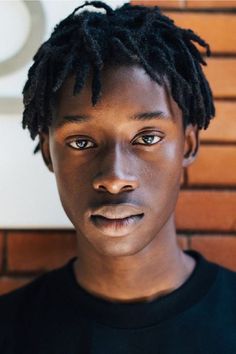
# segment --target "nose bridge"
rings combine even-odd
[[[104,165],[104,170],[109,174],[120,175],[128,173],[128,167],[127,160],[129,159],[127,149],[125,152],[125,149],[121,146],[122,145],[117,143],[110,147],[105,150],[102,160],[102,164]]]
[[[124,191],[136,189],[138,185],[138,181],[134,174],[134,169],[132,169],[132,158],[129,154],[121,145],[117,143],[110,147],[106,149],[103,153],[99,162],[99,167],[96,175],[94,179],[93,184],[94,189],[99,190],[107,191],[114,194]]]

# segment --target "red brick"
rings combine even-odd
[[[178,26],[185,28],[190,28],[203,38],[206,42],[210,44],[212,52],[223,52],[236,53],[236,37],[231,35],[234,33],[236,26],[236,18],[235,14],[229,13],[225,14],[219,13],[187,13],[175,12],[167,11],[166,15],[173,19]],[[201,46],[199,49],[203,50]]]
[[[7,293],[16,289],[29,283],[34,279],[32,278],[23,277],[21,278],[16,278],[5,276],[4,277],[0,277],[0,295]]]
[[[206,141],[235,142],[236,140],[236,103],[234,102],[220,101],[215,102],[216,112],[216,117],[211,121],[210,125],[207,130],[201,130],[200,135],[202,142]]]
[[[199,151],[199,155],[196,160],[188,169],[188,180],[189,184],[210,185],[236,185],[236,145],[229,146],[219,145],[215,145],[213,146],[201,146]]]
[[[204,71],[208,79],[213,91],[214,96],[221,98],[221,97],[236,98],[236,59],[232,58],[210,58],[207,60],[208,64],[205,68],[204,66]]]
[[[188,190],[180,191],[180,194],[176,210],[176,218],[177,228],[180,230],[207,230],[232,231],[236,231],[236,192],[234,191]]]
[[[2,270],[3,260],[3,231],[0,230],[0,271]]]
[[[213,52],[225,52],[236,53],[236,37],[231,35],[234,33],[236,26],[236,18],[235,14],[231,13],[195,13],[177,12],[167,11],[166,15],[173,19],[178,26],[185,28],[190,28],[196,32],[199,35],[203,37],[205,41],[209,43]],[[132,4],[136,4],[150,6],[162,6],[168,8],[184,7],[184,2],[178,1],[133,1]],[[204,2],[198,2],[202,4]]]
[[[206,0],[186,0],[186,7],[189,8],[229,8],[235,8],[236,6],[236,1],[234,0],[229,1],[225,0],[214,0],[210,1]]]
[[[132,5],[152,6],[157,6],[165,8],[180,8],[185,6],[185,0],[162,0],[158,1],[152,0],[138,0],[134,1],[130,1]]]
[[[236,236],[231,236],[223,235],[225,236],[213,235],[205,235],[197,236],[198,235],[191,237],[191,244],[190,248],[198,251],[204,255],[208,259],[214,262],[222,265],[235,271],[236,271]]]
[[[34,231],[26,231],[22,232],[9,232],[7,244],[8,252],[8,271],[44,271],[56,268],[62,265],[70,258],[76,255],[76,242],[75,233],[72,231]]]

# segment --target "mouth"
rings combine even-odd
[[[115,205],[106,205],[96,210],[90,215],[90,219],[95,227],[99,229],[102,233],[108,236],[123,236],[129,233],[135,229],[144,216],[144,213],[135,206],[128,204],[119,204]]]

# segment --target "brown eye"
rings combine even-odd
[[[86,139],[74,139],[76,140],[69,142],[71,143],[68,143],[69,146],[75,149],[79,150],[83,150],[93,147],[95,144],[92,142]]]
[[[163,139],[159,136],[155,134],[150,134],[148,135],[144,135],[138,138],[135,142],[136,143],[143,145],[153,145],[157,143]]]

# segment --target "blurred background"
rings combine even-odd
[[[21,128],[22,110],[22,91],[33,56],[40,44],[48,38],[54,26],[85,1],[78,0],[6,1],[0,0],[0,7],[0,294],[7,292],[27,283],[40,274],[63,264],[75,255],[76,245],[73,227],[61,207],[53,174],[46,169],[40,154],[32,155],[38,140],[31,141],[29,133]],[[132,4],[151,6],[157,5],[180,26],[193,29],[211,45],[212,55],[205,70],[214,93],[217,115],[210,125],[209,130],[201,133],[201,148],[196,162],[183,173],[181,192],[176,213],[176,218],[178,233],[178,242],[183,249],[197,249],[209,259],[236,271],[236,35],[236,1],[175,0],[149,1],[131,1]],[[122,0],[106,1],[113,8],[126,2]]]

